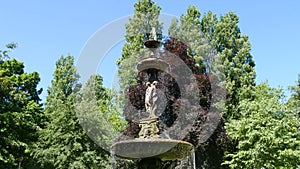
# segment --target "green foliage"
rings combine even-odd
[[[9,59],[9,54],[13,49],[17,48],[17,43],[10,43],[6,45],[7,50],[0,50],[0,61],[3,61],[5,59]]]
[[[296,85],[295,86],[291,86],[290,88],[292,92],[291,98],[288,101],[287,106],[289,106],[293,111],[297,116],[298,114],[299,120],[300,122],[300,73],[298,76],[298,80]],[[299,125],[300,127],[300,124]]]
[[[189,49],[188,51],[188,55],[196,60],[196,66],[200,68],[200,72],[195,72],[198,73],[204,73],[209,72],[209,66],[208,66],[211,54],[213,53],[213,50],[206,38],[202,32],[201,28],[200,15],[200,11],[197,10],[195,6],[192,6],[187,9],[187,13],[186,14],[181,16],[180,18],[180,22],[176,19],[173,20],[170,26],[169,31],[169,36],[178,40],[188,45]]]
[[[242,35],[238,26],[239,19],[237,15],[229,11],[225,16],[221,16],[219,20],[214,13],[209,12],[200,19],[201,13],[197,10],[195,6],[192,6],[187,9],[187,13],[181,16],[179,24],[177,20],[174,19],[169,29],[169,36],[174,37],[188,44],[190,48],[188,52],[189,56],[192,56],[196,61],[197,66],[203,71],[198,73],[214,73],[223,72],[218,74],[219,80],[225,87],[229,95],[226,105],[226,109],[223,113],[223,117],[227,120],[239,117],[239,111],[237,108],[239,101],[246,98],[253,97],[248,94],[251,87],[255,86],[255,76],[256,76],[254,68],[255,64],[250,53],[251,46],[247,36]]]
[[[196,61],[196,66],[200,67],[202,71],[198,73],[208,73],[217,75],[219,81],[218,85],[225,86],[228,96],[222,116],[226,121],[239,118],[240,114],[239,106],[239,102],[245,99],[252,98],[251,92],[250,92],[255,85],[254,81],[255,79],[254,62],[250,53],[251,46],[247,36],[241,34],[238,24],[239,20],[238,16],[231,12],[229,12],[224,16],[222,16],[218,19],[215,14],[209,12],[200,19],[201,13],[194,6],[188,7],[187,14],[180,16],[180,22],[174,20],[169,29],[169,35],[178,39],[188,44],[190,48],[188,55],[193,57]],[[223,150],[222,143],[218,143],[215,147],[218,152]]]
[[[113,99],[114,94],[112,90],[104,88],[102,84],[102,77],[99,75],[92,75],[80,92],[76,96],[76,107],[75,105],[76,112],[82,126],[90,137],[101,147],[104,149],[109,150],[112,145],[117,137],[119,136],[121,131],[123,131],[125,126],[126,126],[126,122],[116,108],[114,104]]]
[[[256,74],[254,68],[255,64],[250,53],[251,47],[250,43],[246,35],[242,35],[238,26],[239,19],[237,15],[229,11],[225,16],[221,16],[219,20],[217,19],[215,15],[209,12],[206,16],[204,16],[201,23],[203,32],[210,41],[211,45],[214,46],[215,50],[217,51],[217,55],[214,57],[220,62],[218,69],[224,73],[224,80],[229,97],[226,104],[226,108],[222,115],[225,120],[235,119],[239,117],[240,113],[238,107],[239,101],[253,97],[248,93],[253,89],[251,89],[255,84],[255,78]]]
[[[233,154],[228,154],[231,160],[227,161],[226,164],[230,164],[231,169],[232,168],[295,168],[299,167],[300,155],[300,131],[298,127],[299,123],[296,115],[281,102],[283,95],[281,91],[269,87],[265,84],[261,84],[256,87],[252,93],[256,98],[252,100],[249,99],[241,100],[239,106],[239,110],[241,110],[241,116],[239,120],[233,120],[227,124],[227,130],[230,137],[238,142],[237,153]]]
[[[24,64],[14,59],[1,61],[0,66],[0,168],[14,169],[18,166],[23,167],[28,167],[32,168],[32,159],[30,156],[33,144],[37,141],[37,132],[40,128],[40,124],[43,119],[43,115],[41,112],[41,107],[39,95],[42,90],[37,90],[37,86],[40,80],[39,74],[37,72],[29,73],[24,72]],[[8,58],[7,54],[8,50],[1,53],[0,60],[4,57]],[[8,46],[8,48],[12,49],[16,46]]]
[[[128,87],[130,83],[132,85],[136,83],[135,78],[134,78],[136,74],[135,70],[135,66],[143,55],[148,55],[143,52],[143,48],[144,40],[146,34],[151,33],[152,28],[155,28],[157,33],[161,35],[162,29],[162,24],[159,23],[158,19],[161,8],[155,3],[150,0],[139,0],[134,6],[135,8],[133,17],[129,19],[129,23],[126,24],[126,33],[125,37],[126,41],[123,47],[121,56],[117,62],[119,69],[118,69],[120,85],[122,89]]]
[[[44,129],[40,131],[40,138],[34,154],[42,169],[43,168],[108,168],[109,164],[108,159],[108,153],[102,149],[88,137],[82,128],[76,115],[74,104],[74,100],[75,94],[79,91],[80,87],[78,80],[79,77],[73,64],[74,58],[71,56],[62,57],[56,62],[56,68],[53,77],[52,84],[48,89],[48,94],[45,105],[45,114],[48,120]]]

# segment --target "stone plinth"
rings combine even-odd
[[[158,122],[158,118],[148,118],[140,120],[139,125],[141,128],[140,132],[139,133],[139,138],[144,138],[148,139],[153,138],[158,138],[159,130],[157,126]]]

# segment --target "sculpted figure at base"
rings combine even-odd
[[[146,111],[147,112],[151,115],[148,115],[152,118],[156,117],[157,104],[158,98],[156,86],[157,85],[157,81],[153,81],[155,82],[152,82],[152,84],[149,82],[146,83],[147,87],[148,87],[146,91],[145,99],[145,103]]]

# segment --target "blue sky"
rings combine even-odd
[[[46,97],[46,89],[50,84],[55,67],[55,63],[61,55],[71,54],[77,60],[85,44],[94,33],[108,25],[119,18],[133,14],[133,4],[137,1],[129,0],[112,0],[102,1],[98,0],[76,1],[72,0],[54,1],[26,0],[28,1],[2,1],[0,13],[1,20],[0,35],[0,49],[4,49],[5,44],[12,42],[18,42],[18,48],[10,55],[25,63],[26,71],[36,71],[40,73],[41,79],[40,87],[45,88],[41,98]],[[300,41],[300,24],[299,20],[300,12],[299,8],[300,1],[266,0],[262,1],[254,0],[235,1],[229,0],[216,1],[208,0],[158,0],[157,2],[162,8],[162,13],[178,16],[186,12],[187,7],[191,5],[196,5],[202,14],[211,11],[219,16],[229,11],[235,12],[239,16],[240,20],[239,26],[243,34],[248,35],[252,46],[251,52],[256,63],[257,84],[267,80],[270,85],[274,87],[281,86],[286,89],[290,85],[294,85],[300,70],[300,57],[299,53]],[[105,58],[115,59],[120,55],[121,45],[112,46],[112,50],[108,51]],[[113,72],[108,68],[114,69],[114,64],[111,60],[108,64],[100,64],[99,72]],[[111,82],[111,73],[104,76],[105,85],[109,86]],[[101,69],[101,65],[107,65]]]

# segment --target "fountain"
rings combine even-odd
[[[156,52],[161,43],[157,39],[155,30],[153,27],[152,32],[153,37],[145,42],[144,45],[146,48],[150,49],[150,56],[140,61],[137,66],[137,70],[140,72],[146,73],[149,78],[146,84],[145,101],[145,107],[146,111],[149,116],[145,118],[139,119],[138,123],[140,128],[140,130],[138,134],[138,138],[116,142],[111,148],[114,155],[120,158],[134,160],[136,160],[139,169],[162,169],[162,161],[169,160],[173,161],[175,160],[184,158],[190,155],[194,148],[191,143],[179,140],[162,138],[159,134],[161,133],[158,126],[160,122],[159,117],[156,116],[159,112],[158,105],[158,92],[157,85],[159,82],[158,73],[163,72],[168,70],[169,64],[163,60],[156,56]]]

